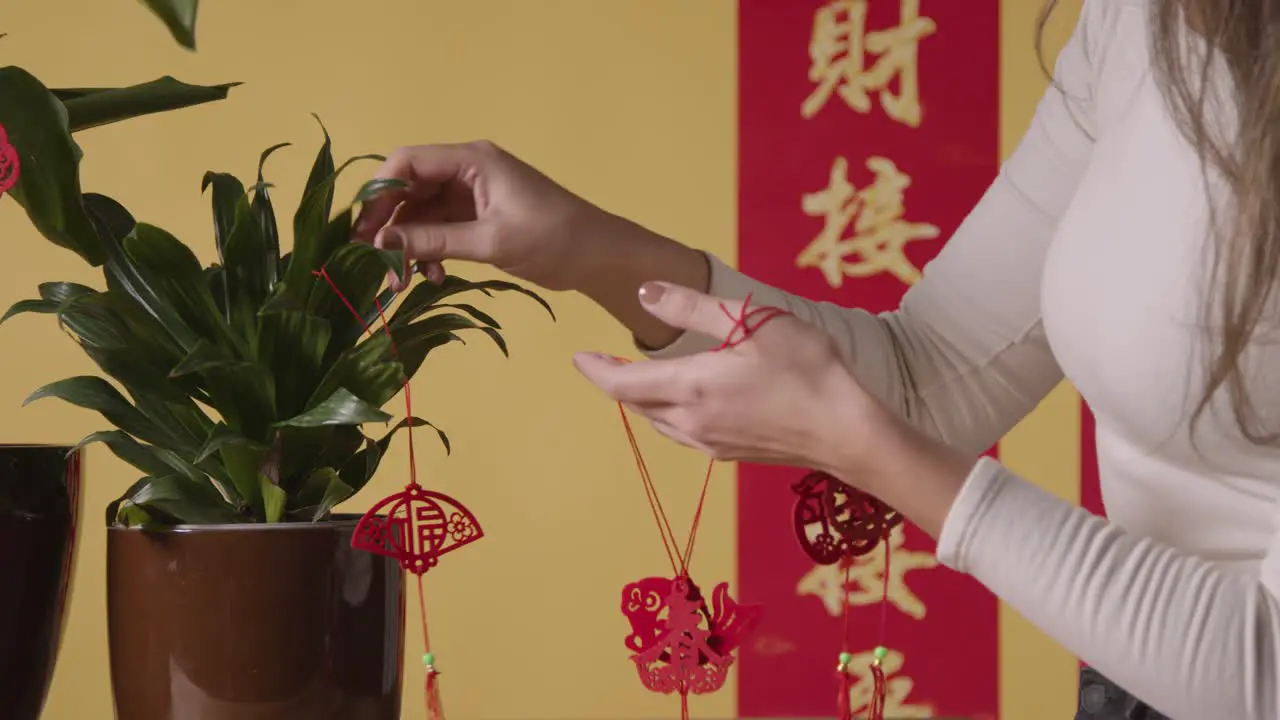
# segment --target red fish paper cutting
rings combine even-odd
[[[20,161],[17,149],[9,141],[7,132],[3,125],[0,125],[0,196],[9,191],[17,184],[20,174]]]
[[[712,610],[708,608],[699,588],[687,577],[667,578],[653,577],[626,586],[623,591],[622,610],[634,631],[626,638],[626,646],[635,652],[632,658],[643,685],[651,691],[666,694],[703,694],[717,691],[723,686],[734,660],[733,653],[758,622],[762,614],[760,607],[738,605],[729,595],[727,583],[719,583],[712,592]]]

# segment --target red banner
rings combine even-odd
[[[878,311],[891,310],[994,179],[999,164],[999,0],[739,0],[740,126],[740,268],[752,277],[810,298]],[[800,475],[788,469],[743,465],[739,485],[739,585],[743,601],[765,604],[768,614],[754,642],[742,651],[739,679],[741,717],[817,717],[834,715],[844,587],[839,568],[817,566],[801,552],[791,534],[792,484]],[[888,618],[887,717],[995,717],[998,708],[997,603],[978,583],[938,566],[930,539],[912,526],[893,536]],[[871,652],[878,643],[882,551],[858,562],[849,596],[855,655]],[[872,687],[870,672],[851,692],[856,716],[865,713]]]

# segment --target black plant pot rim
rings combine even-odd
[[[0,451],[7,450],[12,450],[35,449],[41,450],[48,449],[55,449],[64,450],[68,452],[79,449],[78,446],[58,443],[20,443],[0,443]]]
[[[334,514],[330,519],[321,522],[243,523],[208,524],[182,524],[153,528],[131,527],[114,524],[107,526],[108,532],[135,532],[156,535],[182,533],[180,534],[267,532],[298,532],[331,530],[337,527],[355,526],[363,516],[356,514]]]

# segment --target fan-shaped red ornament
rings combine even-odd
[[[406,571],[421,575],[437,565],[440,557],[483,538],[483,531],[474,515],[459,502],[444,494],[428,490],[415,483],[407,486],[403,491],[387,497],[375,504],[358,522],[352,541],[352,547],[397,559]]]

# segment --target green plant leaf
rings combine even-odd
[[[15,302],[0,318],[0,324],[15,316],[22,314],[31,313],[51,314],[56,312],[60,303],[41,299],[25,299]]]
[[[420,418],[413,417],[403,419],[392,428],[378,441],[366,438],[365,448],[354,454],[341,468],[340,474],[346,484],[353,488],[353,494],[361,489],[373,478],[395,435],[398,431],[411,425],[415,427],[432,427],[438,435],[448,454],[452,451],[447,435],[430,423]]]
[[[192,524],[228,524],[245,522],[246,518],[241,515],[219,495],[212,485],[206,482],[193,482],[179,475],[167,475],[160,477],[149,477],[121,504],[138,506],[148,510],[156,510],[183,523]]]
[[[194,50],[196,45],[196,29],[199,0],[141,0],[164,24],[174,39],[183,47],[189,50]]]
[[[257,346],[257,313],[271,291],[271,280],[276,260],[271,254],[258,217],[254,214],[248,197],[242,195],[236,204],[234,228],[225,249],[225,284],[228,289],[228,299],[232,324],[251,347]]]
[[[390,351],[391,339],[381,333],[369,340],[345,351],[335,360],[308,400],[307,406],[311,408],[342,388],[374,407],[381,407],[402,389],[406,378],[400,363],[396,361]]]
[[[334,189],[337,179],[346,168],[357,161],[378,159],[382,156],[367,155],[351,158],[334,170],[331,150],[331,142],[326,130],[324,143],[314,163],[301,201],[294,217],[294,245],[291,259],[285,274],[285,280],[294,292],[309,296],[315,282],[311,274],[327,264],[326,247],[322,236],[329,227]],[[347,224],[349,236],[350,220]]]
[[[81,152],[71,137],[65,108],[37,79],[21,68],[9,66],[0,68],[0,123],[6,130],[9,142],[16,148],[21,168],[17,181],[8,194],[21,206],[36,229],[50,242],[76,253],[93,266],[101,265],[106,257],[106,251],[82,202],[78,168]]]
[[[218,454],[226,446],[232,444],[240,444],[249,446],[255,452],[265,454],[269,447],[259,443],[255,443],[240,435],[223,423],[215,423],[195,454],[193,460],[198,464],[206,459]]]
[[[17,301],[0,319],[0,324],[16,315],[26,313],[38,313],[49,314],[56,313],[63,304],[69,300],[84,296],[97,294],[98,291],[83,285],[67,282],[45,282],[38,286],[40,298]]]
[[[226,349],[207,340],[201,339],[183,359],[169,371],[168,378],[179,378],[190,374],[206,372],[215,367],[225,366],[238,362]]]
[[[94,443],[103,443],[120,459],[146,474],[158,476],[177,473],[194,482],[204,481],[204,475],[194,466],[184,460],[175,453],[164,448],[142,444],[124,432],[119,430],[94,432],[80,440],[75,449],[83,448]]]
[[[168,75],[154,80],[126,87],[51,89],[52,94],[62,102],[67,111],[69,129],[72,133],[137,117],[180,109],[225,99],[231,89],[241,83],[232,83],[210,86],[189,85]]]
[[[324,520],[329,514],[333,507],[354,495],[354,490],[345,483],[333,468],[323,467],[315,471],[304,481],[295,498],[295,504],[299,507],[291,513],[314,523]]]
[[[229,428],[219,429],[216,425],[206,446],[217,443],[217,451],[237,493],[243,500],[254,517],[263,518],[265,513],[264,500],[260,480],[260,469],[271,448],[245,438]],[[215,433],[219,438],[230,435],[227,439],[214,440]]]
[[[139,222],[123,242],[124,253],[148,293],[133,296],[167,326],[160,308],[170,308],[191,335],[177,340],[188,350],[194,347],[196,339],[203,338],[226,346],[242,358],[248,353],[243,344],[230,333],[204,280],[203,270],[198,260],[188,247],[160,228]]]
[[[65,282],[47,282],[39,284],[38,289],[41,298],[48,301],[61,302],[89,295],[94,295],[100,292],[92,288],[81,284]]]
[[[190,350],[200,338],[149,283],[132,259],[124,253],[121,243],[138,229],[132,215],[116,201],[104,195],[84,194],[85,206],[97,230],[105,240],[108,256],[105,266],[105,273],[109,289],[131,297],[139,308],[156,320],[182,351]]]
[[[253,362],[237,362],[232,364],[212,367],[203,372],[207,382],[213,405],[218,409],[227,425],[245,437],[258,442],[268,442],[270,438],[269,428],[276,417],[275,402],[275,378],[267,368]]]
[[[499,331],[485,325],[479,324],[467,317],[452,312],[428,317],[419,321],[392,329],[392,337],[398,348],[402,343],[409,345],[434,336],[472,329],[479,330],[491,339],[505,355],[510,355],[507,346]]]
[[[202,180],[201,189],[202,193],[212,187],[211,198],[217,254],[220,263],[225,265],[225,249],[236,222],[236,207],[245,194],[245,188],[238,178],[230,174],[211,171],[207,171]]]
[[[55,397],[73,405],[98,412],[111,424],[133,436],[150,443],[164,445],[168,439],[163,431],[154,424],[113,386],[102,378],[93,376],[77,376],[50,383],[39,388],[24,400],[24,406],[42,398]]]
[[[280,417],[291,417],[303,411],[313,390],[321,379],[324,370],[323,361],[330,338],[330,325],[325,319],[294,311],[261,314],[258,319],[258,344],[259,361],[265,365],[276,380],[276,406]]]
[[[117,523],[132,526],[131,519],[136,520],[138,524],[145,522],[145,518],[136,516],[145,516],[145,511],[139,509],[133,518],[122,518],[120,506],[148,481],[145,477],[136,481],[121,495],[107,505],[105,515],[106,525],[110,526]]]
[[[386,422],[392,419],[390,415],[369,404],[345,389],[340,388],[327,399],[308,410],[294,417],[277,422],[275,427],[317,427],[327,425],[358,425],[370,422]]]
[[[406,334],[402,329],[401,334],[403,341],[395,340],[399,359],[406,377],[410,379],[414,377],[430,352],[442,346],[455,342],[465,345],[465,341],[458,335],[452,332],[440,334]]]
[[[251,208],[259,223],[267,251],[263,260],[268,266],[266,273],[269,281],[269,287],[274,288],[283,274],[281,253],[277,220],[264,177],[264,169],[266,161],[275,151],[291,145],[291,143],[279,143],[264,150],[260,157],[257,176],[257,188],[252,199]]]
[[[388,267],[385,256],[377,249],[367,244],[349,242],[337,248],[324,267],[329,279],[342,295],[337,295],[326,281],[315,283],[308,301],[308,312],[329,319],[334,338],[360,337],[361,321],[352,312],[352,307],[359,313],[375,313],[374,300],[385,280]],[[345,347],[331,345],[327,357],[332,361]]]
[[[285,491],[264,475],[259,475],[260,487],[263,499],[265,523],[277,523],[282,521],[287,499]]]
[[[406,325],[429,311],[445,298],[468,291],[478,291],[488,295],[493,291],[506,292],[517,292],[535,300],[555,319],[555,314],[548,302],[536,293],[515,283],[499,280],[477,281],[473,282],[454,276],[447,276],[440,285],[423,282],[415,286],[404,299],[389,321],[393,328]]]

